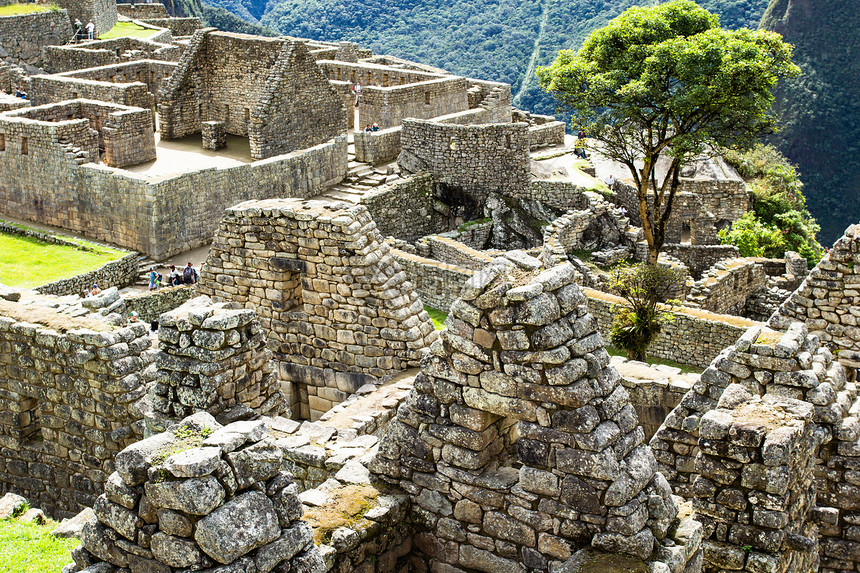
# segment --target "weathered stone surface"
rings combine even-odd
[[[207,515],[222,503],[225,497],[225,490],[214,476],[207,476],[202,478],[193,478],[155,483],[147,482],[145,486],[146,494],[151,504],[157,508],[173,509],[194,515]]]
[[[253,491],[238,496],[207,515],[197,523],[194,539],[203,551],[218,562],[226,564],[231,562],[253,550],[277,539],[281,533],[278,523],[278,519],[271,501],[261,493]]]

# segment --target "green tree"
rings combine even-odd
[[[603,154],[627,166],[638,190],[639,212],[649,249],[649,260],[655,264],[665,240],[665,229],[680,182],[680,172],[685,163],[716,148],[746,149],[752,147],[761,135],[774,132],[776,119],[771,109],[774,100],[771,90],[781,78],[795,77],[800,71],[791,61],[792,48],[776,33],[744,29],[729,31],[719,27],[719,18],[689,0],[677,0],[649,8],[633,7],[590,35],[578,52],[562,50],[551,66],[537,70],[542,87],[554,95],[563,110],[571,111],[574,126],[584,129],[600,146]],[[658,175],[658,162],[669,165]]]
[[[626,300],[628,304],[616,313],[610,334],[610,340],[613,345],[626,351],[630,359],[645,360],[647,348],[660,333],[664,324],[673,320],[673,314],[662,308],[660,304],[666,302],[677,293],[685,278],[684,272],[664,265],[656,265],[648,263],[641,263],[633,265],[619,265],[611,270],[609,286],[611,290]]]

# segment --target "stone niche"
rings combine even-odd
[[[434,343],[409,396],[384,434],[371,470],[411,494],[415,519],[424,532],[416,535],[414,545],[423,553],[433,571],[555,571],[579,549],[618,556],[633,564],[631,571],[693,572],[701,567],[700,526],[686,519],[676,529],[678,509],[667,480],[660,474],[632,405],[608,354],[569,262],[541,272],[525,257],[522,267],[500,258],[467,282],[459,299],[452,306],[439,340]]]
[[[365,207],[309,200],[279,199],[246,202],[227,209],[215,237],[199,283],[199,292],[220,301],[230,301],[257,312],[278,368],[280,381],[286,382],[293,413],[313,421],[360,388],[416,366],[437,334],[414,289],[382,239]]]

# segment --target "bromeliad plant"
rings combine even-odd
[[[666,266],[647,263],[640,263],[633,265],[620,265],[611,270],[610,277],[610,286],[612,291],[627,300],[627,306],[620,308],[615,315],[610,335],[611,344],[626,351],[629,358],[644,361],[647,349],[660,333],[664,324],[672,322],[674,318],[673,314],[661,305],[665,303],[671,305],[681,303],[670,298],[676,295],[685,280],[685,275],[683,271]]]

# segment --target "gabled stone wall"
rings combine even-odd
[[[416,365],[437,334],[404,272],[399,268],[364,207],[333,206],[324,201],[270,200],[243,203],[228,209],[214,238],[198,289],[200,293],[256,310],[278,365],[280,380],[293,383],[291,402],[299,405],[295,412],[305,419],[316,419],[367,382],[374,382]]]

